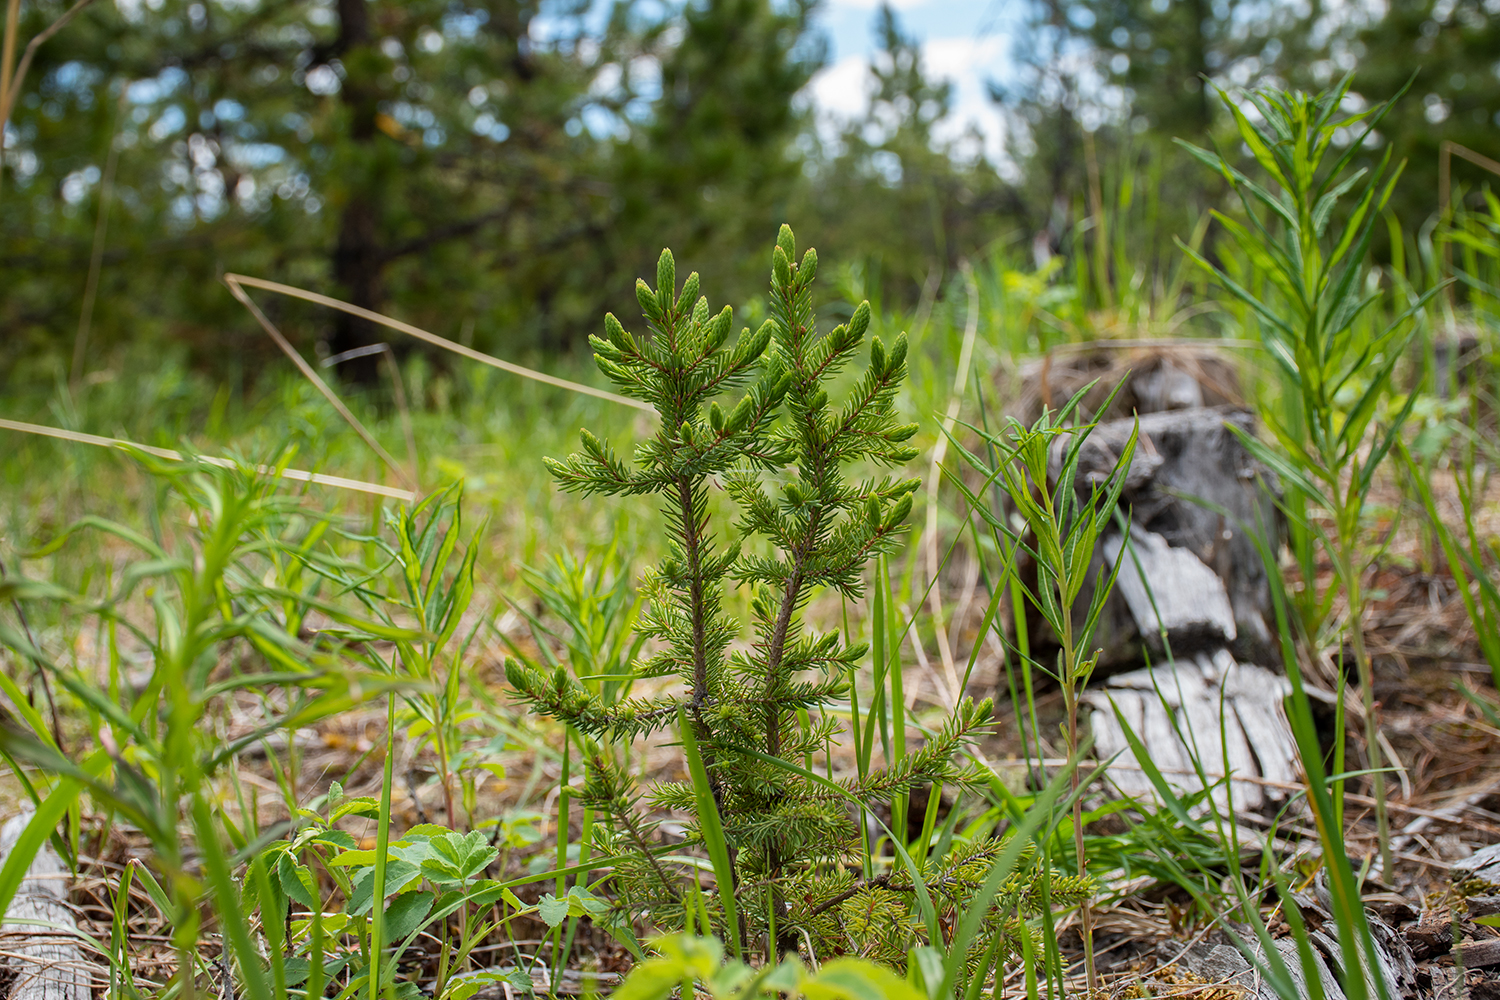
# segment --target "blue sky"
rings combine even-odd
[[[894,0],[893,5],[905,33],[921,41],[925,68],[930,77],[950,79],[955,85],[953,113],[942,134],[956,136],[966,131],[971,123],[979,129],[992,160],[1002,160],[1003,124],[986,91],[985,80],[1006,77],[1011,58],[1014,31],[1023,6],[1018,0]],[[846,117],[861,113],[867,103],[868,63],[876,48],[874,25],[880,0],[827,0],[818,17],[831,42],[829,65],[812,81],[812,96],[824,113]]]

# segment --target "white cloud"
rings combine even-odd
[[[881,6],[882,0],[832,0],[828,8],[844,8],[858,10],[874,10]],[[908,10],[926,5],[933,0],[884,0],[894,9],[898,11]]]
[[[975,127],[981,136],[982,150],[992,163],[1002,166],[1009,161],[1004,150],[1004,120],[988,93],[986,80],[1004,75],[1009,65],[1010,39],[993,35],[980,38],[936,38],[923,44],[923,63],[930,75],[951,80],[954,88],[950,115],[934,130],[938,139],[960,139]]]
[[[1004,173],[1014,165],[1004,151],[1005,129],[1002,115],[989,97],[985,80],[1006,75],[1009,65],[1009,38],[992,35],[980,38],[950,37],[932,39],[922,44],[923,64],[930,78],[951,80],[954,88],[950,115],[934,129],[937,139],[959,141],[963,152],[971,154],[981,152]],[[862,116],[869,106],[869,56],[859,54],[842,57],[816,75],[808,88],[823,120],[825,140],[837,135],[838,122]],[[978,148],[968,141],[972,129],[978,133]]]
[[[821,111],[846,118],[862,115],[868,105],[869,59],[863,55],[850,55],[839,59],[819,72],[809,83],[813,100]]]

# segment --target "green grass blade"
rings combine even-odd
[[[1083,755],[1088,752],[1092,742],[1085,742],[1075,752],[1064,767],[1053,777],[1009,839],[1009,843],[993,863],[984,882],[968,903],[963,917],[950,942],[943,986],[935,995],[944,996],[952,995],[969,950],[1000,887],[1010,875],[1024,850],[1044,824],[1051,821],[1055,807]]]
[[[216,827],[207,804],[202,798],[195,796],[191,807],[197,842],[200,849],[222,929],[240,972],[240,982],[252,1000],[273,1000],[271,989],[266,980],[260,954],[250,938],[248,917],[240,909],[240,894],[231,874],[228,861],[223,852]]]
[[[697,810],[701,833],[713,864],[732,952],[739,959],[742,955],[741,931],[735,898],[736,881],[718,807],[707,772],[698,748],[697,740],[685,709],[679,708],[679,729],[697,804]]]

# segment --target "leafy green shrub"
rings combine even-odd
[[[836,960],[811,973],[796,957],[755,969],[739,961],[725,961],[723,943],[714,938],[674,935],[655,942],[658,955],[636,967],[612,995],[623,1000],[666,1000],[680,988],[682,997],[698,995],[700,990],[717,1000],[751,1000],[763,997],[806,997],[812,1000],[883,997],[887,1000],[928,1000],[918,989],[877,964],[850,958]]]
[[[637,677],[677,677],[684,690],[610,704],[559,668],[548,673],[511,660],[506,673],[525,699],[595,740],[626,740],[663,731],[679,719],[694,781],[662,783],[644,794],[606,753],[593,754],[583,799],[606,822],[605,852],[624,856],[613,872],[622,911],[668,929],[683,928],[696,909],[739,955],[754,941],[777,953],[793,952],[805,937],[821,955],[846,949],[836,906],[861,886],[845,863],[856,855],[859,832],[849,811],[928,782],[965,783],[973,778],[952,756],[989,718],[990,704],[966,701],[923,747],[861,777],[831,786],[794,762],[827,751],[840,725],[818,710],[844,694],[866,647],[805,628],[800,613],[816,589],[829,587],[848,599],[860,599],[865,566],[899,540],[917,482],[885,476],[852,483],[845,470],[855,463],[896,466],[915,457],[907,442],[917,427],[897,424],[892,400],[905,375],[906,340],[870,342],[868,367],[839,405],[830,400],[835,378],[860,347],[871,315],[865,302],[847,323],[819,335],[810,300],[818,256],[810,249],[798,262],[791,230],[783,226],[772,254],[771,317],[754,334],[746,328],[730,346],[731,309],[712,314],[695,272],[678,289],[672,253],[662,252],[655,290],[638,281],[637,296],[652,335],[637,339],[609,314],[604,337],[591,338],[599,367],[624,394],[650,402],[662,416],[658,431],[638,444],[630,464],[585,429],[582,452],[549,464],[563,489],[594,495],[659,495],[669,538],[669,555],[644,581],[649,603],[639,629],[659,650],[635,666]],[[640,806],[644,796],[652,807],[690,814],[688,841],[706,847],[715,863],[716,891],[699,893],[694,872],[663,853]],[[720,480],[739,508],[738,531],[755,549],[722,543],[706,511],[709,489]],[[748,649],[730,652],[740,626],[723,611],[724,590],[731,581],[751,587],[753,640]],[[718,397],[743,391],[723,407]]]
[[[388,841],[383,857],[378,850],[364,849],[338,823],[352,817],[380,818],[382,803],[374,797],[346,797],[336,782],[320,812],[301,808],[290,838],[271,841],[247,865],[243,881],[243,912],[261,914],[275,998],[286,997],[286,987],[305,986],[307,996],[321,996],[323,984],[358,988],[370,982],[367,950],[353,951],[344,946],[345,934],[369,940],[377,893],[382,894],[380,931],[382,960],[379,981],[398,985],[398,996],[411,992],[412,984],[402,983],[397,974],[400,962],[419,936],[426,934],[444,941],[432,994],[444,1000],[464,1000],[487,982],[505,978],[518,990],[531,991],[530,976],[468,971],[473,948],[520,916],[538,912],[539,906],[522,904],[508,884],[486,877],[499,852],[482,831],[458,832],[433,824],[421,824]],[[333,891],[326,895],[318,873],[324,873]]]

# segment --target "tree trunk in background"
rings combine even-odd
[[[356,192],[343,209],[333,260],[334,278],[341,287],[346,302],[380,313],[385,300],[381,276],[383,262],[378,240],[378,220],[374,205],[364,192]],[[385,328],[368,320],[338,312],[335,319],[334,330],[329,346],[333,355],[382,342]],[[378,355],[367,355],[341,362],[337,369],[342,379],[363,384],[373,382],[378,376]]]
[[[351,112],[352,165],[348,177],[350,192],[343,208],[332,262],[334,278],[347,302],[380,313],[385,302],[381,275],[385,255],[380,238],[379,200],[374,181],[378,174],[375,148],[378,93],[371,74],[369,15],[366,0],[337,0],[340,23],[339,51],[346,73],[340,97]],[[382,342],[383,327],[363,319],[338,312],[329,346],[333,355]],[[367,385],[378,378],[377,354],[342,362],[338,367],[341,379]]]
[[[1065,234],[1072,229],[1072,201],[1079,178],[1077,147],[1081,144],[1080,125],[1073,113],[1078,90],[1075,76],[1065,67],[1054,67],[1057,82],[1064,92],[1057,102],[1055,131],[1057,146],[1047,169],[1050,183],[1050,213],[1046,226],[1050,250],[1055,253],[1065,251]],[[1069,28],[1066,11],[1060,0],[1047,0],[1046,6],[1049,26],[1054,30],[1056,39],[1066,38]]]
[[[1196,97],[1191,106],[1191,119],[1194,136],[1208,136],[1212,119],[1209,88],[1204,79],[1213,71],[1208,65],[1208,52],[1209,40],[1206,36],[1213,15],[1208,0],[1191,0],[1189,7],[1194,19],[1189,36],[1191,40],[1191,51],[1188,55],[1192,68],[1192,76],[1184,82],[1191,86]]]

